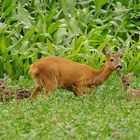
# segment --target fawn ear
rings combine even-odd
[[[121,48],[120,50],[119,48],[117,55],[121,58],[122,57],[124,52],[125,52],[126,49],[125,48]]]
[[[127,76],[131,79],[132,78],[134,74],[132,73],[128,73],[128,75]]]
[[[107,43],[105,46],[105,54],[106,56],[110,56],[110,48]]]
[[[0,85],[5,85],[6,81],[10,78],[7,76],[2,79],[0,79]]]
[[[124,74],[122,73],[118,73],[118,76],[121,78],[125,77],[124,76]]]

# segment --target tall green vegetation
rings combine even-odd
[[[104,62],[105,58],[102,52],[105,44],[108,43],[112,49],[114,51],[122,47],[126,47],[126,52],[123,57],[124,71],[133,71],[137,74],[140,70],[140,39],[139,34],[140,26],[140,22],[139,20],[140,16],[139,12],[140,8],[140,3],[136,0],[101,0],[103,1],[95,0],[61,0],[57,1],[53,0],[7,0],[0,0],[0,69],[0,78],[5,73],[14,78],[17,78],[21,75],[26,75],[30,64],[35,61],[39,58],[43,56],[54,55],[60,55],[73,60],[88,64],[95,67],[100,67]]]

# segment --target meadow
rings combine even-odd
[[[126,48],[122,58],[123,69],[120,71],[123,73],[133,72],[134,76],[132,82],[132,87],[140,87],[140,21],[139,22],[140,16],[140,2],[137,0],[77,0],[57,0],[59,1],[51,0],[0,0],[0,78],[9,77],[9,78],[6,82],[7,87],[13,89],[17,89],[21,87],[25,87],[32,91],[34,86],[32,81],[28,74],[29,66],[41,57],[53,55],[58,56],[62,56],[77,62],[84,63],[96,68],[102,67],[105,62],[104,47],[107,43],[110,47],[112,52],[114,52],[121,48]],[[28,99],[19,100],[13,99],[6,102],[0,102],[0,140],[53,140],[90,140],[94,139],[105,140],[136,140],[140,139],[140,101],[127,101],[127,93],[121,90],[121,83],[116,71],[104,83],[95,89],[91,96],[85,94],[82,98],[74,96],[72,92],[62,89],[58,89],[46,97],[42,96],[42,90],[39,95],[32,101]]]
[[[111,139],[130,140],[136,140],[140,139],[140,102],[138,101],[131,101],[131,102],[127,100],[127,93],[121,91],[121,85],[118,77],[115,72],[104,84],[97,88],[91,96],[87,95],[80,98],[79,97],[75,97],[73,93],[63,89],[59,89],[45,97],[40,93],[38,97],[32,101],[26,99],[17,101],[13,99],[12,101],[3,103],[0,104],[0,127],[1,125],[0,134],[0,139],[10,140],[14,140],[18,139],[25,140],[29,139],[38,140],[38,139],[45,140],[53,140],[57,139],[64,140],[71,140],[78,139],[76,140],[94,139],[107,140]],[[11,80],[7,82],[8,86],[12,88],[17,88],[17,82],[19,86],[25,86],[28,88],[33,88],[32,82],[27,79],[22,78],[16,82],[11,84]],[[135,77],[133,81],[133,86],[135,87],[139,86],[138,83],[138,79]]]

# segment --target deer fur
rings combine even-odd
[[[95,87],[102,84],[111,74],[114,70],[121,68],[122,68],[122,66],[120,62],[120,59],[122,52],[121,50],[115,54],[110,54],[110,50],[108,46],[106,46],[105,49],[106,62],[102,68],[100,69],[96,69],[89,66],[85,64],[78,63],[62,57],[56,56],[50,56],[42,58],[38,60],[30,66],[29,73],[35,83],[35,88],[33,92],[30,97],[30,98],[34,98],[38,93],[38,91],[42,88],[40,87],[44,87],[44,95],[48,95],[48,93],[53,91],[57,88],[64,88],[72,91],[78,96],[82,96],[84,93],[91,94],[94,88]]]
[[[119,75],[120,79],[121,77],[122,87],[123,91],[127,91],[128,95],[128,99],[129,101],[135,99],[140,99],[140,88],[136,89],[133,89],[131,86],[131,80],[133,76],[133,74],[131,73],[127,73],[129,74],[125,75],[121,73]]]

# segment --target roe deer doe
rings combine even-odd
[[[122,87],[123,91],[127,91],[128,95],[128,99],[129,101],[135,99],[140,99],[140,88],[136,89],[134,89],[131,87],[131,83],[130,83],[133,76],[133,75],[134,74],[130,73],[126,75],[125,75],[121,73],[119,75],[120,79],[121,77]]]
[[[91,94],[93,88],[97,86],[102,84],[109,76],[114,70],[123,68],[120,62],[120,58],[122,54],[122,50],[120,50],[115,54],[110,54],[110,49],[106,44],[105,49],[106,62],[103,67],[104,68],[99,69],[95,69],[85,64],[78,63],[58,56],[51,56],[42,58],[38,60],[30,66],[29,73],[35,83],[35,88],[33,92],[30,97],[30,98],[34,98],[38,93],[39,89],[40,91],[41,86],[44,87],[44,95],[46,95],[54,90],[59,87],[67,89],[73,91],[77,96],[81,96],[85,93]]]

